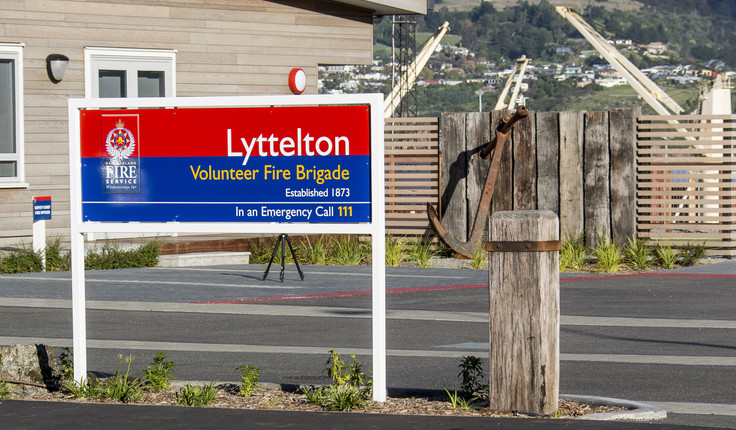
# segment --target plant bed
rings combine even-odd
[[[491,410],[485,404],[478,402],[477,407],[465,408],[453,408],[447,398],[391,397],[383,403],[370,401],[360,408],[352,409],[348,412],[384,414],[489,417],[567,418],[573,418],[592,413],[602,413],[627,410],[623,407],[609,406],[596,406],[563,399],[559,403],[558,411],[554,416],[542,417],[516,413],[503,413]],[[218,390],[214,401],[207,407],[218,408],[260,410],[304,411],[323,412],[323,408],[310,402],[304,394],[261,386],[257,387],[249,397],[239,396],[240,385],[224,383],[215,386]],[[46,401],[64,401],[84,403],[118,403],[109,399],[91,399],[77,398],[65,390],[50,392],[43,390],[10,395],[8,399]],[[142,399],[132,403],[139,404],[165,406],[174,406],[179,405],[177,396],[183,384],[179,382],[177,386],[158,392],[144,392]]]

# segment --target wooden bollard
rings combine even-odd
[[[559,221],[552,211],[500,211],[493,214],[491,219],[490,236],[491,241],[485,246],[489,253],[490,322],[489,389],[490,408],[501,411],[551,415],[558,409],[559,387]]]

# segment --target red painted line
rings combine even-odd
[[[306,299],[359,296],[364,295],[369,295],[373,292],[369,290],[363,290],[361,291],[351,291],[305,295],[265,297],[248,299],[196,302],[189,302],[192,304],[235,304]],[[571,282],[642,277],[669,277],[692,278],[709,278],[736,279],[736,275],[732,274],[694,274],[672,273],[650,273],[645,273],[614,275],[589,276],[566,278],[561,278],[559,282]],[[480,284],[470,284],[460,285],[406,288],[390,289],[386,290],[386,294],[409,293],[431,291],[440,291],[479,288],[488,288],[488,283],[482,283]]]
[[[342,292],[315,294],[308,295],[290,296],[265,297],[259,298],[232,300],[197,302],[191,302],[191,304],[235,304],[261,302],[289,300],[323,298],[356,296],[373,294],[371,290],[364,290],[362,291]],[[480,284],[472,284],[445,286],[421,287],[390,289],[386,290],[387,294],[405,293],[431,291],[451,290],[477,288],[483,288],[489,285],[485,283]]]

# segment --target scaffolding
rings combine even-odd
[[[415,63],[416,51],[416,15],[393,15],[392,20],[392,88],[398,88],[402,96],[395,107],[393,117],[417,117],[417,91],[410,76],[416,76],[417,72]]]

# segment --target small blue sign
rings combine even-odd
[[[40,197],[33,197],[33,221],[50,220],[52,217],[51,196],[42,196]]]

